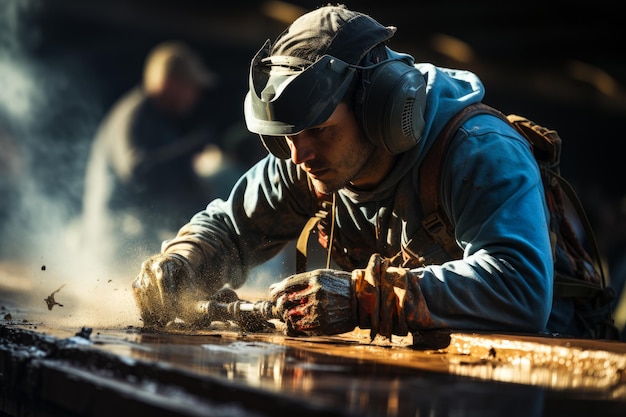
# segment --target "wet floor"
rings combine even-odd
[[[40,325],[22,323],[18,325],[4,322],[2,326],[4,344],[3,385],[14,368],[28,369],[34,380],[14,375],[22,386],[31,386],[36,402],[43,407],[75,411],[79,415],[113,415],[128,407],[154,412],[167,410],[167,415],[274,415],[289,412],[301,415],[408,416],[475,416],[496,415],[523,416],[622,415],[626,409],[625,353],[557,347],[569,353],[561,371],[557,351],[553,351],[550,364],[540,361],[547,355],[536,342],[516,338],[453,334],[446,349],[423,350],[383,341],[370,342],[359,333],[328,338],[289,339],[281,334],[247,334],[232,328],[215,329],[203,332],[187,333],[180,330],[163,333],[146,332],[136,328],[120,329],[48,329]],[[102,402],[103,385],[113,390],[104,397],[115,399],[118,405]],[[6,405],[7,411],[14,411],[25,405]],[[538,356],[535,363],[523,357],[530,354]],[[479,351],[491,345],[485,356]],[[98,404],[99,413],[94,413],[93,404]],[[90,400],[77,403],[77,397]],[[532,354],[523,350],[535,347]],[[148,398],[156,395],[160,401]]]
[[[216,322],[201,332],[172,327],[166,332],[147,331],[136,325],[118,326],[91,325],[80,315],[81,309],[69,310],[71,303],[62,289],[54,300],[62,305],[49,310],[43,302],[46,297],[37,296],[42,306],[24,308],[23,292],[11,292],[4,288],[0,321],[0,414],[17,417],[34,416],[116,416],[120,415],[181,416],[360,416],[369,417],[390,416],[626,416],[626,344],[622,342],[604,342],[504,334],[444,333],[425,335],[418,343],[411,338],[376,339],[370,342],[367,331],[358,331],[331,337],[293,338],[283,335],[278,322],[276,330],[257,333],[244,332],[234,323]],[[81,317],[82,325],[62,323],[51,319],[62,312],[66,316]]]

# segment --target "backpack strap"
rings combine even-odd
[[[576,297],[594,297],[593,291],[599,284],[602,289],[608,288],[606,284],[606,278],[599,248],[593,229],[582,204],[571,184],[557,173],[552,172],[551,175],[552,180],[557,182],[561,190],[572,206],[577,215],[585,237],[590,248],[591,253],[588,254],[578,239],[570,239],[570,250],[577,255],[591,264],[595,269],[599,278],[599,282],[588,282],[594,280],[589,278],[578,280],[571,279],[555,270],[555,292],[561,296],[565,297],[569,296]],[[561,226],[568,227],[568,232],[574,234],[573,226],[569,223]],[[585,294],[583,289],[585,285],[590,288]],[[570,281],[582,281],[575,285]],[[566,287],[574,287],[580,289],[578,291]],[[566,222],[565,218],[561,221]]]
[[[331,243],[332,242],[334,230],[334,210],[335,204],[333,195],[333,200],[318,198],[319,207],[317,212],[308,220],[300,234],[296,244],[296,273],[306,272],[307,270],[308,244],[311,233],[320,223],[326,228],[330,227],[331,234],[329,238]],[[326,267],[329,268],[330,264],[330,245],[328,251],[328,257]],[[327,224],[330,219],[330,225]]]
[[[307,266],[307,255],[308,242],[310,235],[313,230],[317,225],[322,218],[316,214],[308,220],[300,234],[296,244],[296,274],[306,272]]]
[[[556,182],[571,203],[579,219],[590,244],[593,258],[587,260],[597,268],[600,279],[600,283],[595,283],[568,277],[555,270],[554,292],[558,297],[595,298],[607,289],[605,275],[597,242],[593,231],[584,209],[571,184],[561,176],[558,167],[561,153],[560,139],[555,132],[534,124],[523,117],[515,115],[507,115],[483,103],[476,103],[468,106],[452,117],[442,130],[426,155],[420,168],[420,197],[424,213],[423,226],[414,236],[403,250],[408,255],[416,256],[424,252],[415,249],[415,242],[423,241],[428,236],[439,243],[448,254],[448,259],[459,259],[463,256],[454,238],[454,228],[440,202],[440,189],[442,166],[452,138],[463,123],[476,114],[485,113],[496,116],[510,124],[533,144],[533,152],[540,153],[540,158],[547,163],[551,180]],[[542,148],[536,149],[537,144],[529,136],[528,129],[540,129],[543,135],[548,135],[549,142],[541,143]],[[587,256],[585,250],[581,247],[571,248],[582,256]],[[572,243],[577,243],[577,239],[572,239]]]
[[[600,252],[594,233],[583,206],[574,189],[568,181],[560,175],[560,163],[562,140],[556,131],[539,125],[522,116],[511,114],[506,117],[512,125],[532,144],[534,155],[538,162],[546,193],[548,206],[553,217],[553,211],[558,211],[559,222],[551,226],[551,240],[554,233],[553,226],[559,226],[558,234],[564,236],[567,240],[567,252],[571,258],[570,263],[585,262],[591,265],[594,269],[593,273],[587,271],[584,276],[572,278],[555,269],[555,294],[562,297],[595,298],[599,284],[601,293],[606,289],[606,280]],[[570,204],[583,230],[584,235],[590,250],[589,254],[584,247],[563,209],[565,200]],[[580,270],[587,270],[581,266]],[[551,195],[552,201],[547,197]],[[551,243],[558,246],[556,242]]]
[[[490,113],[506,121],[506,116],[497,110],[483,103],[474,103],[464,108],[450,119],[439,134],[424,158],[420,167],[419,182],[420,195],[424,216],[422,222],[423,227],[415,233],[403,248],[403,256],[406,262],[409,257],[414,257],[419,254],[431,262],[440,262],[452,259],[458,259],[462,258],[462,252],[456,242],[454,234],[454,227],[451,223],[446,212],[440,204],[440,190],[442,166],[448,151],[451,140],[462,124],[475,115],[481,113]],[[439,249],[428,247],[427,241],[435,241]]]

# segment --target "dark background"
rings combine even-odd
[[[3,0],[0,4],[0,128],[17,143],[15,157],[20,159],[21,172],[33,180],[26,186],[39,196],[32,207],[20,209],[23,217],[43,219],[47,210],[55,210],[64,221],[80,214],[85,162],[95,128],[106,111],[118,97],[140,80],[144,58],[151,47],[165,39],[183,39],[199,50],[210,67],[220,76],[220,84],[212,95],[210,116],[222,131],[243,119],[242,103],[247,87],[247,72],[250,59],[266,39],[274,39],[295,17],[325,2],[303,1],[284,2],[231,0],[224,2],[204,0],[59,0],[35,1]],[[390,46],[398,51],[411,53],[419,61],[472,70],[481,76],[488,92],[485,101],[507,113],[519,113],[558,131],[564,140],[562,171],[582,194],[592,221],[601,228],[607,204],[618,208],[626,192],[623,171],[623,148],[626,107],[623,15],[616,2],[593,2],[571,1],[560,7],[544,2],[413,1],[344,1],[349,7],[369,14],[382,23],[399,27]],[[449,40],[463,42],[465,54],[454,57]]]

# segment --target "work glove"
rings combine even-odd
[[[132,284],[133,293],[143,321],[145,326],[162,327],[176,318],[187,319],[191,318],[186,310],[187,303],[183,296],[183,289],[192,285],[195,280],[195,274],[186,258],[177,254],[158,254],[143,262],[139,274]]]
[[[355,296],[357,300],[358,322],[361,329],[370,329],[370,336],[372,341],[378,333],[390,339],[392,334],[403,336],[408,335],[408,327],[405,314],[405,303],[408,287],[408,277],[410,273],[408,269],[392,266],[390,260],[382,257],[378,254],[373,254],[370,258],[366,269],[355,269],[352,273],[355,289]]]
[[[343,333],[353,330],[357,325],[356,307],[351,276],[348,272],[325,269],[319,269],[297,274],[286,278],[280,282],[270,286],[270,298],[286,326],[286,333],[291,336],[308,335],[329,335]]]
[[[270,287],[270,298],[276,305],[276,310],[286,325],[288,335],[332,335],[350,331],[357,327],[370,330],[370,336],[372,340],[379,334],[390,339],[392,335],[407,336],[410,326],[415,328],[430,323],[430,315],[414,275],[409,269],[392,266],[390,260],[374,253],[365,269],[355,269],[351,273],[326,269],[322,269],[293,275]]]

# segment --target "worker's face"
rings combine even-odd
[[[345,103],[340,103],[326,122],[295,135],[286,137],[291,153],[291,158],[294,163],[299,165],[308,175],[317,191],[325,194],[329,194],[336,191],[349,183],[354,186],[366,188],[374,185],[379,182],[382,178],[376,166],[371,160],[377,148],[367,139],[358,124],[354,114]]]

